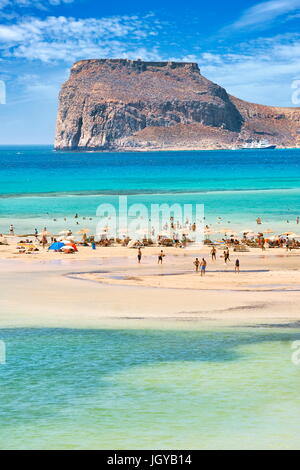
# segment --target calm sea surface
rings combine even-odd
[[[46,224],[50,230],[73,228],[75,214],[88,218],[95,216],[98,205],[104,202],[117,204],[118,194],[129,195],[129,203],[137,202],[149,205],[153,203],[192,203],[204,204],[207,221],[214,224],[222,218],[220,224],[227,225],[231,223],[247,229],[249,224],[255,225],[255,220],[259,215],[266,224],[273,225],[275,229],[281,230],[295,222],[296,217],[300,215],[300,150],[246,151],[220,151],[116,153],[56,153],[49,147],[0,147],[0,231],[6,232],[9,223],[15,223],[16,229],[31,231],[36,225],[40,228]],[[53,224],[53,218],[57,219]]]
[[[276,328],[238,328],[189,331],[151,329],[123,330],[0,329],[0,339],[6,343],[7,363],[0,366],[0,448],[123,449],[173,449],[248,448],[299,449],[300,421],[300,367],[292,363],[292,343],[300,338],[300,328]],[[17,231],[28,231],[45,225],[51,230],[73,228],[74,214],[78,213],[80,225],[94,225],[97,206],[103,202],[116,202],[119,194],[128,194],[130,202],[204,203],[207,222],[255,227],[255,217],[261,216],[265,224],[278,231],[288,226],[297,231],[295,220],[300,213],[300,154],[299,150],[135,153],[108,153],[98,154],[56,153],[49,147],[0,148],[0,232],[7,231],[9,224],[14,223]]]
[[[299,449],[300,419],[300,368],[292,363],[292,342],[300,339],[300,329],[279,329],[275,328],[230,329],[207,331],[113,330],[78,330],[26,329],[0,330],[0,336],[7,343],[7,364],[0,366],[0,448],[114,449],[171,449],[250,448]]]

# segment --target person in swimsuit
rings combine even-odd
[[[239,259],[236,259],[235,266],[235,273],[240,273],[240,263]]]
[[[196,272],[200,272],[199,271],[200,262],[198,258],[196,258],[194,262]]]
[[[216,261],[216,249],[214,246],[211,251],[211,257],[213,261]]]
[[[141,248],[138,248],[138,255],[137,256],[138,260],[138,264],[142,263],[141,262],[142,257],[142,253]]]
[[[158,264],[162,264],[163,260],[163,259],[165,256],[165,255],[162,249],[160,253],[158,256]]]
[[[229,260],[230,262],[230,253],[228,247],[226,251],[224,251],[224,258],[226,265]]]
[[[205,259],[203,257],[201,264],[201,277],[204,276],[205,276],[206,272],[207,263]]]

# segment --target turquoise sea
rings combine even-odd
[[[232,449],[300,449],[300,418],[300,366],[292,362],[292,343],[300,340],[300,325],[241,328],[211,327],[186,322],[176,328],[157,325],[148,329],[141,324],[140,329],[98,329],[93,330],[34,328],[0,329],[0,340],[6,343],[6,364],[0,365],[0,449]],[[46,226],[51,230],[73,228],[74,216],[78,212],[80,225],[94,225],[97,206],[102,202],[117,203],[118,194],[129,195],[129,201],[143,203],[204,203],[207,223],[254,228],[256,216],[261,216],[266,227],[280,231],[287,227],[297,230],[295,219],[300,215],[300,150],[131,153],[55,153],[51,147],[1,147],[0,152],[0,232],[7,232],[10,223],[14,224],[17,232],[25,233]],[[5,292],[1,296],[5,306]]]
[[[11,449],[247,449],[299,449],[300,367],[292,363],[292,342],[300,339],[300,328],[279,328],[275,326],[268,328],[255,328],[212,330],[91,330],[23,329],[1,330],[0,337],[7,343],[7,364],[0,366],[0,448]]]
[[[236,228],[255,228],[255,220],[259,215],[265,224],[279,231],[290,228],[300,214],[300,150],[237,151],[150,152],[128,153],[86,153],[56,152],[50,147],[0,147],[0,232],[7,232],[10,223],[14,223],[17,232],[32,232],[35,227],[42,228],[46,225],[50,230],[74,229],[74,216],[77,212],[87,226],[89,217],[94,219],[90,223],[92,229],[95,225],[95,216],[98,205],[104,203],[118,204],[118,195],[129,195],[129,203],[142,203],[148,206],[152,203],[182,203],[204,204],[207,223],[215,224],[219,223],[228,226],[229,222]]]

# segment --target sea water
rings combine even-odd
[[[247,449],[300,449],[300,395],[300,365],[292,361],[293,343],[300,339],[300,328],[295,325],[284,328],[274,325],[269,328],[233,328],[209,330],[112,330],[14,329],[0,330],[0,337],[6,344],[7,353],[6,364],[0,366],[0,448],[5,449]]]
[[[299,449],[300,422],[299,413],[300,365],[292,361],[294,341],[300,341],[300,328],[297,324],[286,327],[213,329],[180,330],[152,329],[121,330],[9,329],[0,330],[0,340],[5,347],[6,362],[0,366],[0,448],[5,449],[112,449],[186,449],[235,448]],[[7,147],[0,149],[0,232],[7,232],[10,223],[14,223],[16,230],[26,232],[46,225],[52,230],[74,227],[74,215],[78,212],[80,225],[93,224],[98,204],[102,202],[116,202],[119,194],[128,194],[131,202],[204,203],[207,221],[238,226],[255,224],[255,217],[260,216],[265,224],[279,230],[290,226],[296,231],[295,219],[299,214],[300,172],[300,150],[250,151],[111,153],[55,153],[51,147]]]
[[[41,229],[46,225],[52,232],[76,227],[74,216],[79,214],[78,226],[88,226],[93,230],[96,226],[96,210],[100,203],[111,203],[117,207],[119,195],[128,195],[129,204],[137,202],[149,206],[154,203],[204,204],[206,221],[210,224],[224,226],[232,225],[233,229],[255,229],[256,217],[261,217],[265,228],[281,231],[297,231],[296,219],[300,214],[300,150],[198,151],[175,152],[89,153],[55,152],[52,147],[0,147],[0,232],[6,233],[11,222],[18,233],[32,233],[35,228]]]

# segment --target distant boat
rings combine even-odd
[[[270,144],[268,140],[262,140],[260,141],[252,142],[241,147],[241,149],[246,150],[265,150],[276,149],[276,145],[274,145]]]

